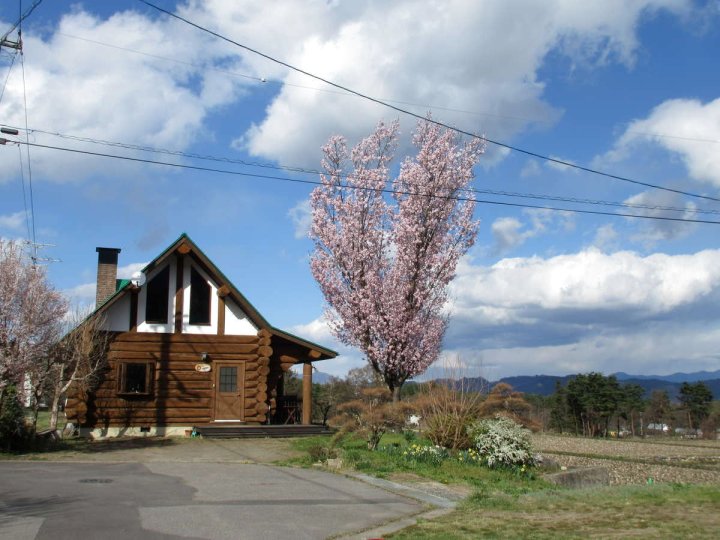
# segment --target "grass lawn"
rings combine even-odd
[[[463,485],[472,494],[453,512],[437,519],[421,522],[392,536],[397,539],[506,538],[541,538],[623,537],[664,538],[716,538],[720,525],[720,489],[716,486],[680,484],[657,484],[637,486],[623,486],[577,490],[559,488],[542,480],[541,474],[519,475],[509,471],[495,470],[450,459],[436,465],[403,460],[400,452],[368,451],[363,440],[349,439],[339,444],[338,453],[345,465],[374,476],[391,478],[409,474],[448,485]],[[323,445],[328,445],[330,438],[297,440],[294,446],[307,452],[305,457],[290,461],[297,465],[308,465],[316,461]],[[383,438],[380,446],[407,445],[401,436],[394,435]]]
[[[437,465],[402,459],[400,450],[389,453],[381,450],[393,446],[402,449],[407,445],[402,436],[393,434],[383,436],[379,451],[368,451],[365,442],[356,438],[347,438],[338,447],[338,456],[342,458],[344,464],[358,471],[382,478],[388,478],[398,474],[411,474],[445,484],[464,484],[476,490],[501,493],[518,494],[554,489],[553,486],[531,475],[520,476],[505,471],[491,470],[481,466],[462,463],[454,459],[448,459]],[[286,463],[294,465],[309,466],[318,461],[318,447],[328,446],[331,437],[315,437],[294,441],[294,448],[308,452],[303,457],[290,460]],[[430,444],[426,441],[417,441],[422,444]]]
[[[39,411],[38,415],[37,424],[37,431],[42,431],[50,428],[49,427],[51,412],[49,411]],[[62,429],[66,423],[66,418],[64,412],[60,412],[57,425],[58,429]],[[30,420],[30,416],[28,416],[28,420]]]
[[[675,484],[665,485],[656,484],[647,486],[617,487],[571,491],[537,492],[519,496],[475,494],[454,512],[435,520],[421,522],[392,536],[393,539],[504,538],[531,538],[535,539],[606,537],[665,538],[717,538],[717,532],[720,528],[720,490],[715,486],[699,486]]]

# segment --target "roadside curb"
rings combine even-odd
[[[396,532],[416,524],[421,520],[428,520],[438,518],[451,512],[457,507],[457,502],[449,499],[432,494],[417,488],[360,473],[351,473],[345,472],[344,475],[396,494],[414,499],[434,508],[422,511],[416,514],[389,521],[376,527],[335,537],[334,540],[365,540],[369,538],[381,538],[388,534]]]
[[[446,509],[453,509],[457,506],[457,502],[437,495],[432,494],[417,488],[364,474],[360,473],[346,473],[347,476],[360,480],[364,482],[397,494],[406,496],[436,507]]]

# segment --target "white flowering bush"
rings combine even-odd
[[[475,423],[469,428],[469,433],[482,460],[491,468],[512,468],[525,472],[534,462],[529,430],[523,428],[518,424],[506,418],[499,417],[495,419],[485,419]]]
[[[433,465],[439,465],[450,456],[447,449],[441,446],[435,445],[432,446],[428,445],[410,444],[402,453],[402,458],[407,461],[421,462]]]

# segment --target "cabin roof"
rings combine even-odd
[[[228,288],[228,294],[240,307],[257,327],[268,331],[280,339],[318,352],[320,357],[315,360],[331,359],[337,356],[337,352],[321,345],[275,327],[266,320],[255,307],[189,237],[186,233],[182,233],[178,238],[142,269],[142,273],[147,273],[162,264],[182,246],[185,245],[190,248],[190,252],[203,267],[203,269],[217,281],[219,287],[224,286]],[[134,286],[130,280],[117,280],[117,288],[114,294],[92,312],[91,317],[103,313],[131,290]]]

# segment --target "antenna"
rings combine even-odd
[[[23,243],[31,248],[32,253],[33,253],[30,257],[34,265],[43,264],[47,264],[59,262],[63,262],[61,259],[48,257],[37,257],[37,250],[50,247],[56,247],[56,244],[36,243],[28,240]]]

